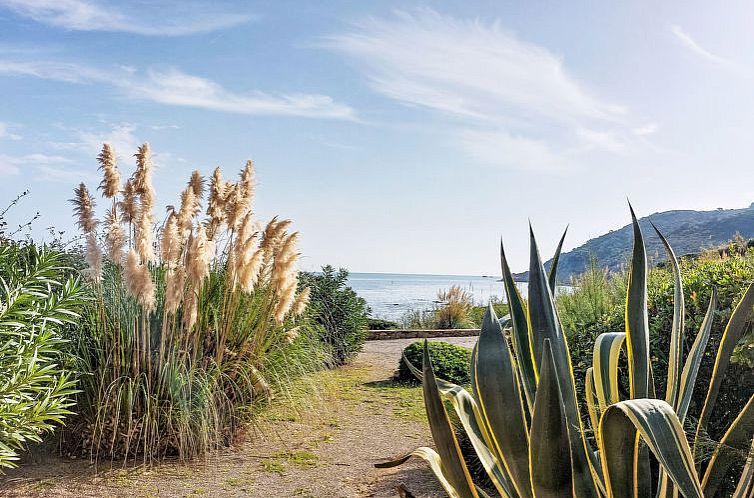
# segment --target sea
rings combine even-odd
[[[371,308],[373,317],[395,321],[399,321],[408,311],[430,311],[438,305],[437,293],[456,285],[471,293],[475,304],[485,305],[492,299],[505,302],[504,285],[497,276],[475,276],[379,273],[350,273],[349,284],[359,296],[363,297]],[[520,291],[525,294],[527,283],[518,283]]]

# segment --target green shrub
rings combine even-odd
[[[84,297],[78,281],[64,276],[68,269],[61,263],[62,255],[32,246],[21,247],[9,242],[0,242],[0,358],[0,459],[0,467],[10,467],[17,458],[16,454],[28,441],[39,442],[44,434],[49,432],[67,416],[71,414],[75,384],[71,374],[64,367],[62,328],[77,322]]]
[[[575,280],[572,292],[559,294],[556,300],[563,327],[568,337],[578,395],[583,395],[586,369],[591,366],[594,340],[601,333],[624,330],[624,312],[627,276],[625,272],[607,273],[592,261],[586,272]],[[680,265],[686,302],[686,332],[684,340],[684,354],[689,351],[706,312],[712,287],[717,288],[718,300],[710,340],[710,353],[705,356],[700,366],[699,379],[710,379],[714,363],[714,354],[733,309],[754,277],[754,253],[722,259],[682,259]],[[648,280],[648,299],[650,335],[650,347],[655,375],[657,392],[664,392],[668,367],[669,335],[673,314],[673,280],[670,268],[666,264],[650,270]],[[710,421],[708,431],[713,438],[719,438],[745,404],[754,389],[754,372],[752,365],[754,339],[750,334],[743,338],[734,352],[729,372],[724,379],[716,409],[717,416]],[[699,389],[694,392],[690,408],[690,416],[697,416],[704,402],[705,390]],[[621,372],[626,373],[627,364],[621,360]]]
[[[392,321],[370,317],[368,320],[368,330],[391,330],[400,328],[400,324]]]
[[[471,311],[470,316],[471,321],[475,328],[480,328],[483,320],[484,315],[488,308],[487,304],[484,306],[474,306]],[[499,317],[503,317],[509,313],[509,309],[507,303],[493,301],[491,303],[496,313]]]
[[[434,309],[422,311],[418,310],[410,310],[401,317],[401,327],[405,329],[471,329],[480,327],[487,306],[474,306],[472,295],[458,286],[452,286],[447,290],[439,291],[437,295],[438,304]],[[493,305],[497,313],[502,317],[508,313],[507,304],[501,302],[493,301]]]
[[[470,380],[469,373],[471,350],[465,347],[441,341],[433,341],[428,343],[430,353],[437,377],[459,384],[468,384]],[[403,354],[408,361],[417,368],[422,365],[423,341],[416,341],[403,349]],[[416,381],[416,377],[411,372],[405,361],[401,359],[396,375],[396,380],[410,382]]]
[[[330,353],[335,364],[340,365],[347,363],[360,352],[366,339],[369,310],[365,300],[357,295],[355,291],[347,285],[349,271],[341,268],[337,272],[332,266],[328,265],[323,267],[320,274],[305,272],[300,273],[300,281],[302,286],[308,286],[311,290],[309,308],[309,316],[321,326],[321,340]]]

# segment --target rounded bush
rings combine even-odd
[[[429,351],[436,377],[458,384],[466,384],[470,382],[469,370],[471,350],[465,347],[445,342],[431,341],[429,345]],[[417,368],[422,369],[423,351],[423,341],[415,341],[403,350],[404,356]],[[415,377],[411,372],[402,358],[395,378],[400,381],[416,381]]]

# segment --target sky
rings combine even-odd
[[[0,0],[0,206],[28,188],[30,193],[6,215],[11,224],[22,223],[38,211],[33,237],[44,240],[48,225],[74,236],[70,202],[73,188],[82,180],[93,190],[99,182],[96,155],[104,142],[114,145],[122,172],[131,173],[137,145],[149,141],[155,155],[159,205],[173,204],[194,168],[209,176],[216,165],[233,177],[249,158],[255,160],[258,183],[254,214],[263,222],[275,215],[292,219],[301,236],[302,267],[311,270],[329,263],[352,271],[499,275],[498,243],[502,236],[514,271],[528,266],[528,221],[536,232],[543,256],[550,256],[564,227],[570,224],[566,250],[629,222],[628,197],[640,216],[671,209],[741,208],[754,202],[754,5],[750,2],[623,2],[397,1],[259,2],[109,2],[102,0]]]

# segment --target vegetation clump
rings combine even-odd
[[[429,353],[434,365],[436,375],[440,378],[458,384],[465,385],[470,382],[469,367],[471,356],[471,350],[465,347],[441,341],[428,342]],[[405,382],[415,382],[416,378],[407,362],[413,365],[421,365],[423,356],[423,341],[415,341],[403,350],[402,357],[395,376],[397,380]]]
[[[346,364],[362,350],[367,335],[369,320],[369,309],[364,299],[358,296],[354,290],[348,286],[348,271],[342,268],[336,271],[331,265],[323,266],[321,273],[302,272],[300,276],[301,284],[310,290],[309,315],[319,326],[319,337],[336,365]]]
[[[664,245],[671,268],[673,294],[665,388],[660,390],[650,344],[650,311],[648,304],[648,266],[642,231],[632,211],[634,243],[626,287],[625,330],[602,333],[594,340],[592,364],[585,372],[584,400],[588,413],[587,421],[581,418],[568,340],[553,299],[557,265],[545,271],[532,233],[527,301],[520,296],[505,256],[501,249],[503,277],[511,309],[510,317],[500,321],[491,306],[487,311],[471,361],[472,392],[438,377],[426,341],[423,352],[421,377],[426,411],[436,449],[423,447],[378,467],[398,466],[414,455],[426,460],[449,495],[474,498],[489,495],[474,484],[447,411],[445,401],[453,408],[499,496],[559,496],[598,497],[659,496],[712,497],[723,491],[726,476],[738,457],[750,458],[735,479],[733,496],[750,496],[753,490],[754,396],[750,397],[718,442],[705,438],[736,343],[751,330],[754,307],[754,282],[749,284],[732,311],[719,344],[710,378],[700,377],[700,365],[707,352],[718,296],[712,288],[705,315],[688,353],[683,349],[686,331],[682,273],[675,254],[661,233],[655,229]],[[688,416],[695,387],[706,392],[698,418]],[[627,390],[622,390],[619,381],[620,362],[624,351],[627,364]],[[687,436],[684,426],[693,429]]]
[[[74,404],[75,379],[71,371],[65,367],[66,360],[63,354],[64,329],[78,322],[85,295],[78,281],[72,277],[65,277],[69,270],[64,264],[61,254],[29,245],[20,246],[7,240],[0,243],[0,400],[0,467],[13,467],[18,458],[17,453],[29,442],[40,442],[43,435],[49,433],[69,415]]]
[[[262,229],[253,217],[252,206],[255,185],[253,162],[247,162],[237,182],[224,181],[219,168],[215,170],[207,188],[204,178],[195,170],[182,193],[179,206],[168,206],[166,219],[159,227],[154,216],[156,197],[151,178],[153,167],[149,145],[142,145],[136,155],[136,170],[123,184],[113,149],[105,144],[99,157],[103,178],[99,188],[109,205],[102,221],[95,217],[95,200],[83,183],[76,189],[73,201],[78,224],[86,238],[86,275],[94,295],[84,326],[74,336],[80,371],[88,373],[81,378],[78,424],[71,432],[94,457],[125,458],[140,455],[146,460],[172,455],[184,460],[231,442],[250,404],[271,399],[277,383],[321,364],[322,356],[310,345],[304,313],[309,297],[309,289],[299,287],[296,267],[298,234],[289,232],[291,221],[274,218]],[[206,218],[199,220],[207,190]]]

